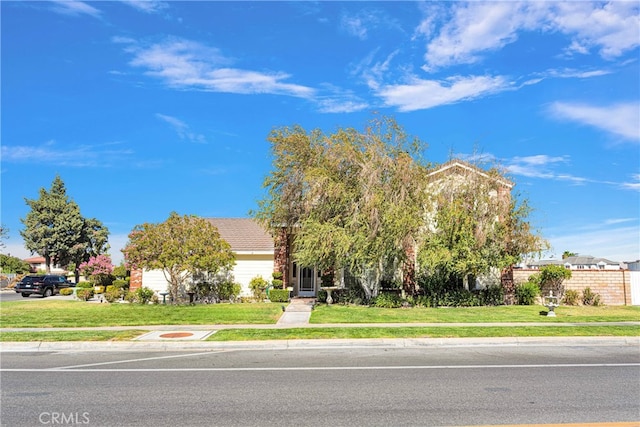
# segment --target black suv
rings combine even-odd
[[[46,297],[58,294],[61,288],[75,287],[75,285],[66,279],[66,277],[58,275],[27,275],[15,286],[15,291],[24,297],[28,297],[32,294],[37,294]]]

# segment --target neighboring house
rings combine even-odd
[[[532,269],[539,269],[544,266],[549,265],[560,265],[571,270],[617,270],[624,269],[624,263],[613,261],[603,258],[599,258],[588,255],[583,256],[577,255],[558,260],[547,260],[531,261],[524,264],[522,267]]]
[[[208,218],[207,220],[217,228],[222,238],[229,243],[235,255],[235,265],[232,271],[234,281],[242,285],[241,295],[250,295],[249,281],[256,276],[260,276],[271,282],[274,266],[274,249],[273,240],[269,233],[265,232],[252,218]],[[165,292],[168,288],[168,284],[161,270],[143,270],[142,275],[142,286],[150,288],[157,292]]]
[[[22,260],[26,262],[30,265],[30,269],[33,274],[39,271],[46,271],[46,261],[44,257],[37,256],[39,257],[33,257]],[[66,271],[58,265],[51,265],[51,273],[54,274],[65,273]]]

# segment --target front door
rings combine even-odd
[[[309,267],[300,267],[299,281],[298,296],[303,297],[315,297],[315,290],[314,269]]]

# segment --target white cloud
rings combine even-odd
[[[594,48],[603,58],[614,59],[639,46],[638,29],[640,25],[639,7],[637,2],[618,2],[600,3],[576,1],[572,2],[513,2],[478,2],[454,3],[449,10],[426,9],[424,20],[418,26],[417,33],[422,33],[428,41],[424,58],[426,62],[425,69],[430,71],[453,65],[474,63],[482,59],[483,55],[489,52],[501,49],[508,44],[515,42],[522,31],[533,31],[550,34],[561,33],[571,37],[570,44],[564,49],[567,53],[587,54]],[[435,20],[432,13],[438,13],[440,20]],[[445,22],[438,28],[435,22]]]
[[[169,7],[166,2],[153,0],[120,0],[121,2],[130,6],[142,12],[147,13],[157,13]]]
[[[626,262],[640,259],[640,241],[637,239],[640,234],[640,226],[635,218],[636,223],[632,226],[624,227],[598,226],[590,230],[576,230],[574,226],[565,228],[573,231],[552,236],[546,236],[556,254],[560,254],[566,250],[584,255],[589,255],[606,258],[613,261]]]
[[[632,181],[623,183],[621,185],[622,188],[625,189],[640,191],[640,174],[635,174],[633,175],[632,176]]]
[[[553,117],[558,117],[570,120],[597,128],[607,132],[633,141],[640,142],[640,104],[636,102],[623,103],[605,106],[598,106],[575,103],[556,102],[550,106],[550,112]]]
[[[523,28],[532,28],[535,17],[540,14],[538,3],[525,4],[518,2],[472,2],[470,3],[456,3],[451,6],[451,19],[442,26],[437,36],[429,41],[426,47],[425,59],[427,63],[425,68],[430,70],[451,65],[474,63],[481,59],[481,53],[497,50],[517,39],[518,31]],[[432,16],[426,18],[429,22],[426,27],[430,29],[430,33],[435,33]],[[421,22],[420,28],[425,27]]]
[[[219,50],[193,41],[173,38],[167,41],[146,47],[135,45],[129,45],[126,50],[134,55],[130,65],[146,69],[146,74],[161,79],[168,85],[174,88],[243,94],[275,94],[309,98],[316,93],[314,89],[304,86],[285,82],[291,75],[281,72],[262,72],[228,67],[233,61],[223,56]],[[113,42],[123,42],[119,38]]]
[[[158,113],[157,112],[156,117],[172,126],[178,135],[180,139],[185,139],[191,142],[200,143],[205,143],[206,139],[203,135],[195,133],[191,131],[189,126],[184,122],[174,117]]]
[[[63,166],[80,167],[109,167],[122,162],[124,157],[134,153],[129,149],[122,149],[117,147],[121,144],[119,142],[96,145],[84,145],[72,147],[61,147],[54,141],[49,141],[38,146],[21,146],[1,145],[2,162],[8,162],[21,163],[30,162],[40,164],[54,164]]]
[[[507,90],[512,89],[511,83],[501,76],[494,77],[488,76],[475,76],[467,77],[455,76],[443,81],[433,80],[426,80],[413,77],[405,84],[383,86],[378,91],[378,95],[383,98],[387,106],[396,106],[401,111],[411,111],[431,108],[441,105],[451,104],[474,99]]]
[[[86,3],[86,2],[70,0],[50,0],[54,5],[53,10],[58,13],[73,16],[88,15],[96,18],[101,16],[101,11]]]
[[[572,44],[566,49],[581,54],[586,54],[590,48],[596,48],[604,59],[613,59],[640,45],[640,39],[637,34],[640,23],[639,7],[638,2],[613,1],[605,3],[579,2],[560,2],[552,3],[554,10],[547,15],[549,30],[557,30],[565,34],[573,36]]]

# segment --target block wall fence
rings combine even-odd
[[[595,293],[601,295],[601,302],[607,305],[631,305],[631,287],[630,283],[631,279],[629,270],[571,270],[572,278],[564,281],[565,290],[574,290],[578,291],[581,297],[584,289],[588,287]],[[531,275],[539,272],[539,270],[531,269],[513,269],[513,275],[514,283],[518,284],[526,282]]]

